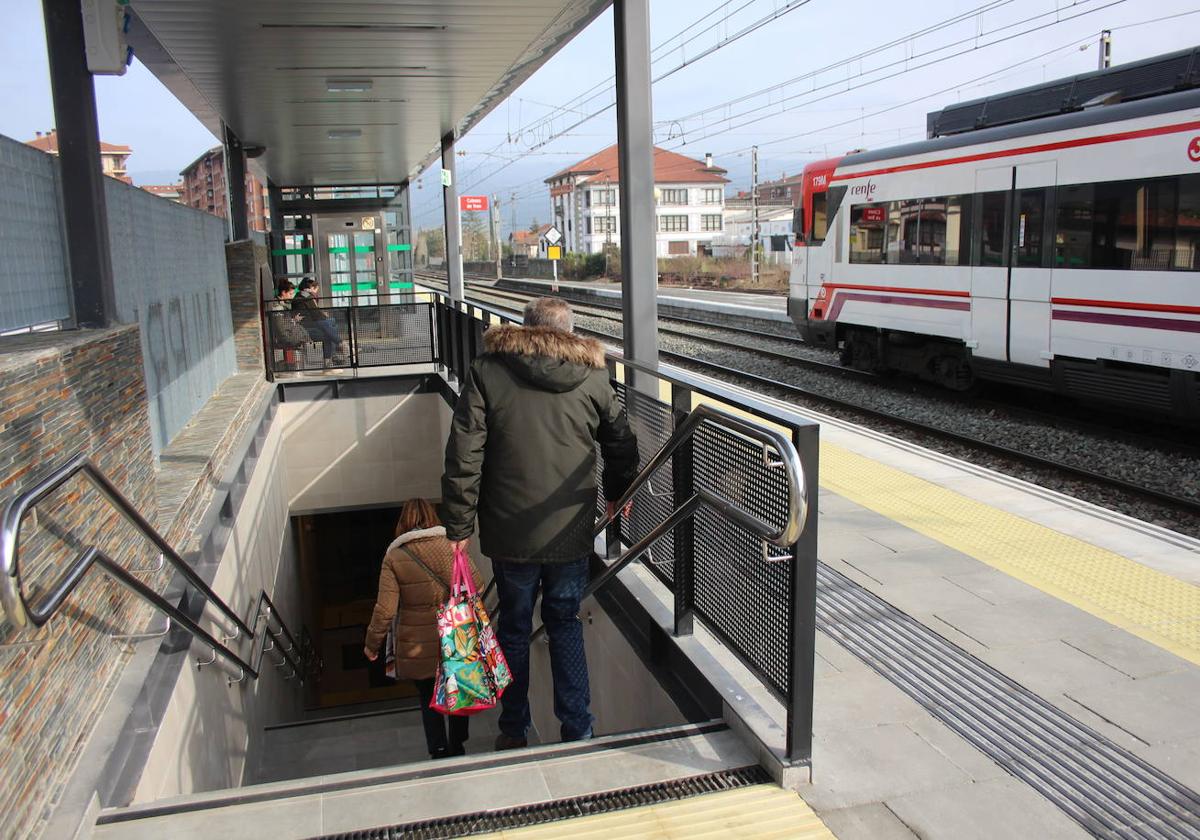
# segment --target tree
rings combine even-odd
[[[528,230],[530,233],[537,234],[539,231],[541,226],[539,222],[535,217],[531,222]]]

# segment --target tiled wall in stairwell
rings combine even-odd
[[[155,480],[147,397],[138,326],[0,338],[0,497],[8,498],[77,453],[86,453],[140,511],[155,510]],[[4,836],[35,836],[62,791],[97,714],[105,702],[127,656],[109,634],[141,631],[151,622],[151,609],[95,571],[88,575],[57,616],[42,628],[16,629],[6,618],[0,625],[0,813],[4,814]],[[21,559],[27,594],[34,598],[47,589],[83,545],[96,544],[129,569],[153,566],[158,557],[132,527],[107,513],[91,486],[78,477],[41,505],[23,533]],[[161,592],[167,571],[139,576]]]
[[[265,246],[250,239],[226,244],[226,258],[229,282],[229,297],[238,370],[245,371],[264,369],[264,349],[259,299],[265,300],[273,286],[268,251]]]

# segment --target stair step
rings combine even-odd
[[[285,840],[454,816],[465,812],[509,808],[666,781],[756,764],[755,754],[720,721],[599,738],[586,742],[546,745],[517,750],[281,782],[182,797],[121,809],[106,809],[98,819],[95,838],[196,838],[254,836],[260,832]]]

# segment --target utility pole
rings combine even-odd
[[[491,201],[491,217],[492,239],[495,250],[494,254],[496,275],[497,280],[502,279],[502,248],[500,236],[500,212],[498,198],[497,194],[493,194]]]
[[[1098,70],[1108,69],[1111,65],[1111,50],[1112,38],[1110,30],[1106,29],[1101,32],[1099,46],[1099,51]]]
[[[751,210],[752,214],[751,225],[751,280],[753,284],[758,284],[760,271],[759,262],[759,244],[760,234],[758,204],[758,162],[757,145],[751,148]]]

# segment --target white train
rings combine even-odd
[[[1190,419],[1200,418],[1200,72],[1199,48],[963,104],[929,115],[931,139],[885,150],[854,153],[805,167],[802,206],[796,210],[796,247],[789,289],[789,313],[809,341],[841,348],[843,363],[866,369],[908,371],[957,389],[981,379],[998,380]]]

